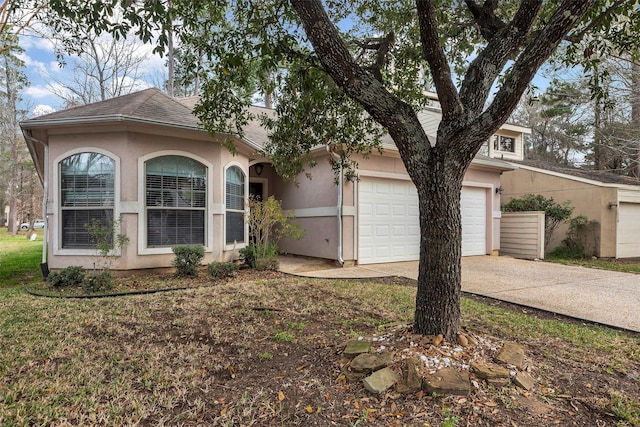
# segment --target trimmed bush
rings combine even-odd
[[[240,249],[239,252],[244,263],[251,268],[256,268],[257,250],[255,244],[251,243],[245,247]]]
[[[77,266],[70,266],[63,269],[63,270],[51,272],[47,277],[47,282],[53,287],[68,287],[77,285],[81,284],[84,278],[86,273],[83,267]]]
[[[180,276],[193,276],[197,275],[198,269],[204,257],[204,247],[199,245],[181,245],[172,247],[175,257],[172,264],[176,269],[176,274]]]
[[[268,270],[277,271],[279,268],[279,261],[274,257],[270,258],[261,258],[256,260],[256,264],[254,268],[257,270],[262,271]]]
[[[227,277],[231,277],[235,276],[239,266],[233,263],[225,262],[213,262],[208,264],[207,268],[209,276],[213,279],[222,279]]]
[[[106,269],[99,272],[90,274],[85,276],[82,282],[82,286],[83,290],[87,293],[98,293],[112,290],[114,286],[113,276],[109,270]]]

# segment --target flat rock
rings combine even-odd
[[[540,416],[548,414],[553,411],[553,407],[550,405],[542,402],[532,397],[526,398],[528,397],[518,396],[515,401],[517,406],[524,410],[528,413],[535,416]]]
[[[425,390],[430,394],[434,393],[439,394],[444,394],[467,395],[470,390],[470,382],[468,373],[464,372],[459,372],[452,368],[444,368],[431,375],[426,375],[423,385]]]
[[[515,366],[521,370],[524,366],[524,348],[520,345],[516,343],[510,342],[506,342],[496,358],[496,360],[500,362]]]
[[[476,363],[472,363],[471,366],[476,376],[482,379],[488,380],[505,379],[510,379],[510,374],[509,370],[498,365],[490,363],[484,364]]]
[[[463,347],[467,347],[469,345],[469,341],[467,337],[463,334],[458,334],[457,337],[457,341],[459,345]]]
[[[422,377],[420,374],[420,368],[422,364],[421,360],[417,358],[409,358],[403,362],[402,369],[402,383],[398,386],[398,390],[400,393],[407,394],[413,393],[419,391],[422,387]]]
[[[380,394],[384,392],[400,381],[400,377],[394,371],[389,368],[384,368],[373,373],[369,376],[363,379],[365,389],[372,393],[376,394]]]
[[[490,385],[496,388],[501,388],[506,386],[510,384],[511,381],[510,378],[495,378],[491,379],[487,379],[486,382]]]
[[[518,372],[514,378],[513,381],[516,385],[526,390],[531,390],[535,384],[535,380],[534,379],[529,373],[525,372]]]
[[[369,353],[371,349],[371,342],[368,340],[349,340],[346,344],[344,351],[344,356],[349,358],[353,358],[358,355],[365,353]]]
[[[351,369],[358,372],[369,372],[378,370],[388,366],[393,359],[393,354],[388,352],[383,353],[361,353],[354,357],[350,365]]]

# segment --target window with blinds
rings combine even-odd
[[[92,240],[86,227],[95,220],[108,224],[112,222],[114,217],[115,171],[115,161],[109,157],[98,153],[86,152],[69,156],[59,163],[60,182],[61,242],[62,248],[76,249],[95,248],[95,244]]]
[[[225,185],[226,211],[225,218],[226,222],[225,226],[226,244],[245,243],[245,175],[241,169],[235,165],[226,170]]]
[[[205,245],[206,191],[206,181],[207,167],[192,158],[180,156],[160,156],[145,162],[146,211],[147,225],[147,247],[167,247],[186,244],[196,244]]]

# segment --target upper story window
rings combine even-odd
[[[510,152],[515,153],[515,138],[498,135],[494,135],[494,151]]]
[[[207,171],[206,166],[195,160],[187,157],[170,155],[157,157],[145,162],[146,218],[147,230],[147,247],[168,247],[185,244],[205,244],[206,195],[207,191],[206,179]]]
[[[226,170],[225,183],[226,214],[225,219],[226,223],[225,226],[226,244],[245,243],[245,174],[238,166],[231,166]]]
[[[60,179],[61,247],[67,249],[76,249],[95,248],[95,244],[92,240],[87,227],[95,221],[107,224],[114,219],[115,171],[115,160],[103,154],[92,152],[85,152],[72,155],[64,159],[59,163]]]

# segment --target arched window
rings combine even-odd
[[[225,232],[227,244],[241,243],[245,243],[245,175],[239,167],[235,166],[231,166],[226,171],[225,194],[226,192],[226,217]]]
[[[115,160],[103,154],[92,152],[85,152],[68,156],[59,163],[60,175],[61,244],[64,249],[76,249],[95,248],[95,244],[90,237],[87,227],[96,220],[104,224],[110,223],[114,218]]]
[[[195,160],[187,157],[170,155],[157,157],[145,162],[147,247],[168,247],[185,244],[196,244],[205,245],[206,194],[207,189],[206,180],[207,170],[206,166]]]

